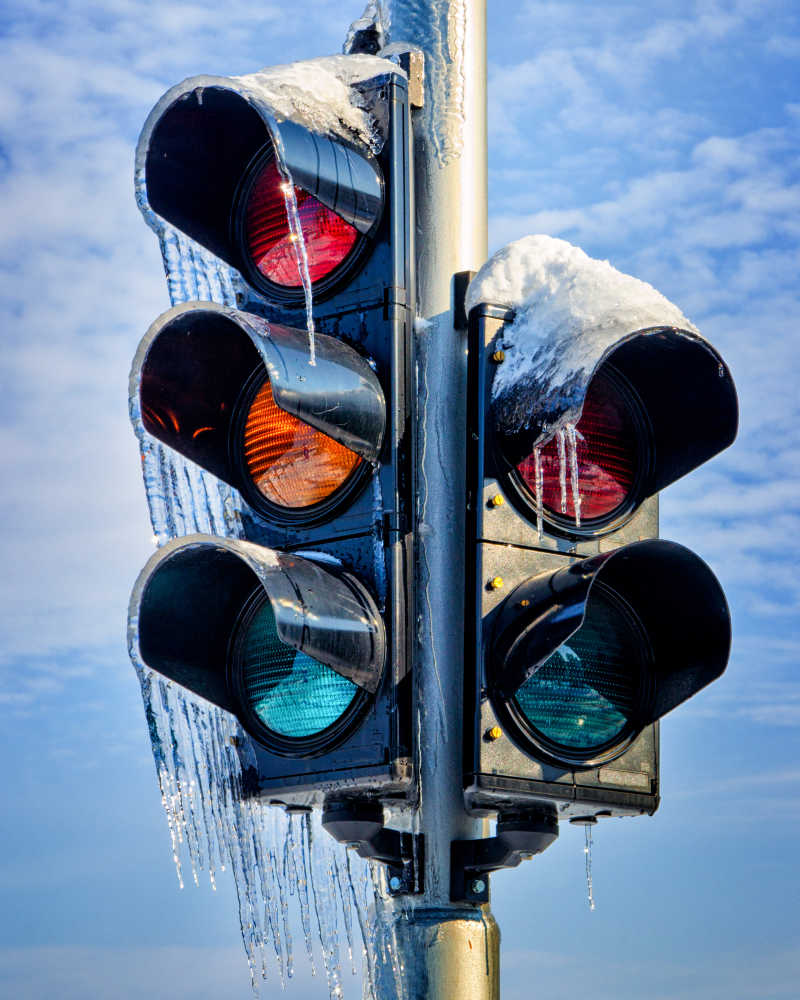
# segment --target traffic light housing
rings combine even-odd
[[[580,321],[561,314],[558,352],[537,348],[530,364],[507,364],[508,333],[516,315],[504,306],[481,303],[470,310],[467,493],[464,784],[467,807],[476,813],[551,810],[574,821],[595,821],[598,816],[653,813],[659,802],[658,720],[725,671],[730,645],[730,619],[723,591],[706,563],[682,546],[658,539],[657,492],[729,445],[735,438],[738,412],[733,382],[721,356],[693,330],[677,328],[669,312],[663,324],[637,329],[607,320],[602,338],[580,333]]]
[[[162,237],[165,224],[205,248],[231,269],[238,307],[287,325],[306,329],[312,312],[314,326],[327,333],[370,345],[376,340],[374,310],[390,321],[399,312],[413,312],[414,292],[412,149],[407,78],[397,65],[382,58],[338,57],[337,70],[355,81],[344,88],[351,95],[348,108],[325,106],[325,96],[310,93],[316,77],[290,108],[298,77],[318,71],[314,60],[289,67],[283,83],[280,69],[238,78],[195,76],[170,89],[155,105],[143,127],[136,153],[137,198],[146,221]]]
[[[321,805],[337,788],[372,800],[414,797],[410,647],[413,619],[413,322],[415,314],[410,113],[406,80],[392,62],[374,59],[374,75],[352,84],[354,99],[378,124],[370,143],[344,125],[314,129],[305,114],[272,104],[258,78],[193,77],[166,93],[150,113],[137,148],[137,194],[145,218],[165,242],[173,229],[215,256],[231,281],[239,308],[203,301],[182,302],[157,319],[140,343],[130,376],[131,415],[143,446],[156,439],[236,491],[241,500],[241,538],[197,534],[169,541],[149,560],[134,589],[130,611],[133,653],[143,664],[238,717],[251,739],[238,747],[247,793],[294,807]]]

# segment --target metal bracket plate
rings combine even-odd
[[[465,840],[453,841],[451,845],[451,902],[489,903],[489,883],[488,874],[499,869],[516,867],[524,860],[542,852],[556,840],[558,835],[558,821],[555,811],[549,807],[531,812],[504,814],[498,817],[496,836],[477,840]]]

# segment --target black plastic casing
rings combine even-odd
[[[277,549],[336,559],[368,588],[383,615],[386,633],[386,662],[380,687],[356,725],[338,746],[312,758],[279,757],[254,739],[256,762],[250,762],[251,790],[261,796],[292,805],[319,805],[331,790],[390,799],[414,797],[411,654],[413,611],[414,396],[413,391],[413,324],[415,316],[412,134],[406,81],[393,74],[375,84],[385,90],[389,109],[388,138],[378,158],[385,182],[385,202],[381,221],[359,271],[342,288],[312,307],[316,330],[341,339],[373,364],[386,397],[387,425],[378,466],[365,480],[358,494],[329,520],[307,527],[275,526],[243,502],[244,533],[248,540]],[[241,309],[302,330],[306,325],[305,309],[270,302],[243,281],[236,302]]]
[[[555,803],[562,818],[577,820],[587,817],[652,814],[659,805],[658,722],[646,726],[620,756],[599,767],[569,767],[540,756],[507,725],[508,715],[489,698],[489,664],[494,626],[500,607],[517,586],[529,578],[557,571],[579,559],[658,535],[658,498],[647,499],[620,528],[599,537],[574,539],[548,531],[546,522],[540,539],[534,522],[522,514],[513,489],[508,487],[507,464],[499,457],[489,418],[491,383],[497,362],[492,357],[503,346],[503,327],[513,319],[513,313],[487,304],[472,309],[469,319],[468,405],[466,489],[466,569],[464,785],[466,808],[477,814],[517,809],[543,802]],[[488,734],[496,726],[503,734],[494,740]],[[494,590],[489,583],[498,576],[503,585]],[[496,496],[503,499],[497,506],[491,502]]]

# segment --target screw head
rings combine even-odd
[[[493,577],[489,583],[490,590],[496,590],[502,588],[504,584],[503,578],[500,575]]]
[[[491,358],[493,362],[498,364],[504,362],[505,358],[505,354],[504,350],[500,349],[492,353]]]
[[[485,738],[489,741],[495,741],[502,737],[502,731],[499,726],[495,725],[486,731]]]
[[[476,895],[480,895],[484,893],[486,889],[486,882],[482,879],[475,879],[471,882],[471,886],[470,886],[472,894]]]
[[[395,892],[399,890],[402,885],[401,879],[397,876],[392,876],[389,881],[389,886],[391,890]]]
[[[499,494],[490,497],[489,503],[491,507],[501,507],[504,503],[504,497]]]

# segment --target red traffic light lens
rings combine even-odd
[[[333,497],[363,462],[357,454],[321,432],[276,406],[269,380],[264,379],[249,404],[244,422],[242,452],[246,471],[257,491],[268,502],[280,508],[295,510],[312,507]]]
[[[633,401],[614,378],[602,371],[593,378],[586,395],[582,414],[575,428],[575,446],[577,465],[581,524],[611,517],[629,502],[641,465],[640,421],[634,411]],[[546,511],[577,526],[572,476],[571,445],[565,433],[560,444],[557,435],[538,450],[541,469],[541,503]],[[536,498],[536,456],[534,451],[515,467],[529,492]]]
[[[274,155],[260,159],[246,188],[245,200],[242,207],[244,248],[257,272],[266,280],[287,290],[302,289],[302,277],[298,263],[296,239],[290,228],[287,204],[287,182],[281,177]],[[294,190],[300,225],[305,245],[310,281],[314,284],[328,277],[345,262],[355,247],[359,237],[356,229],[305,191],[295,186]]]

